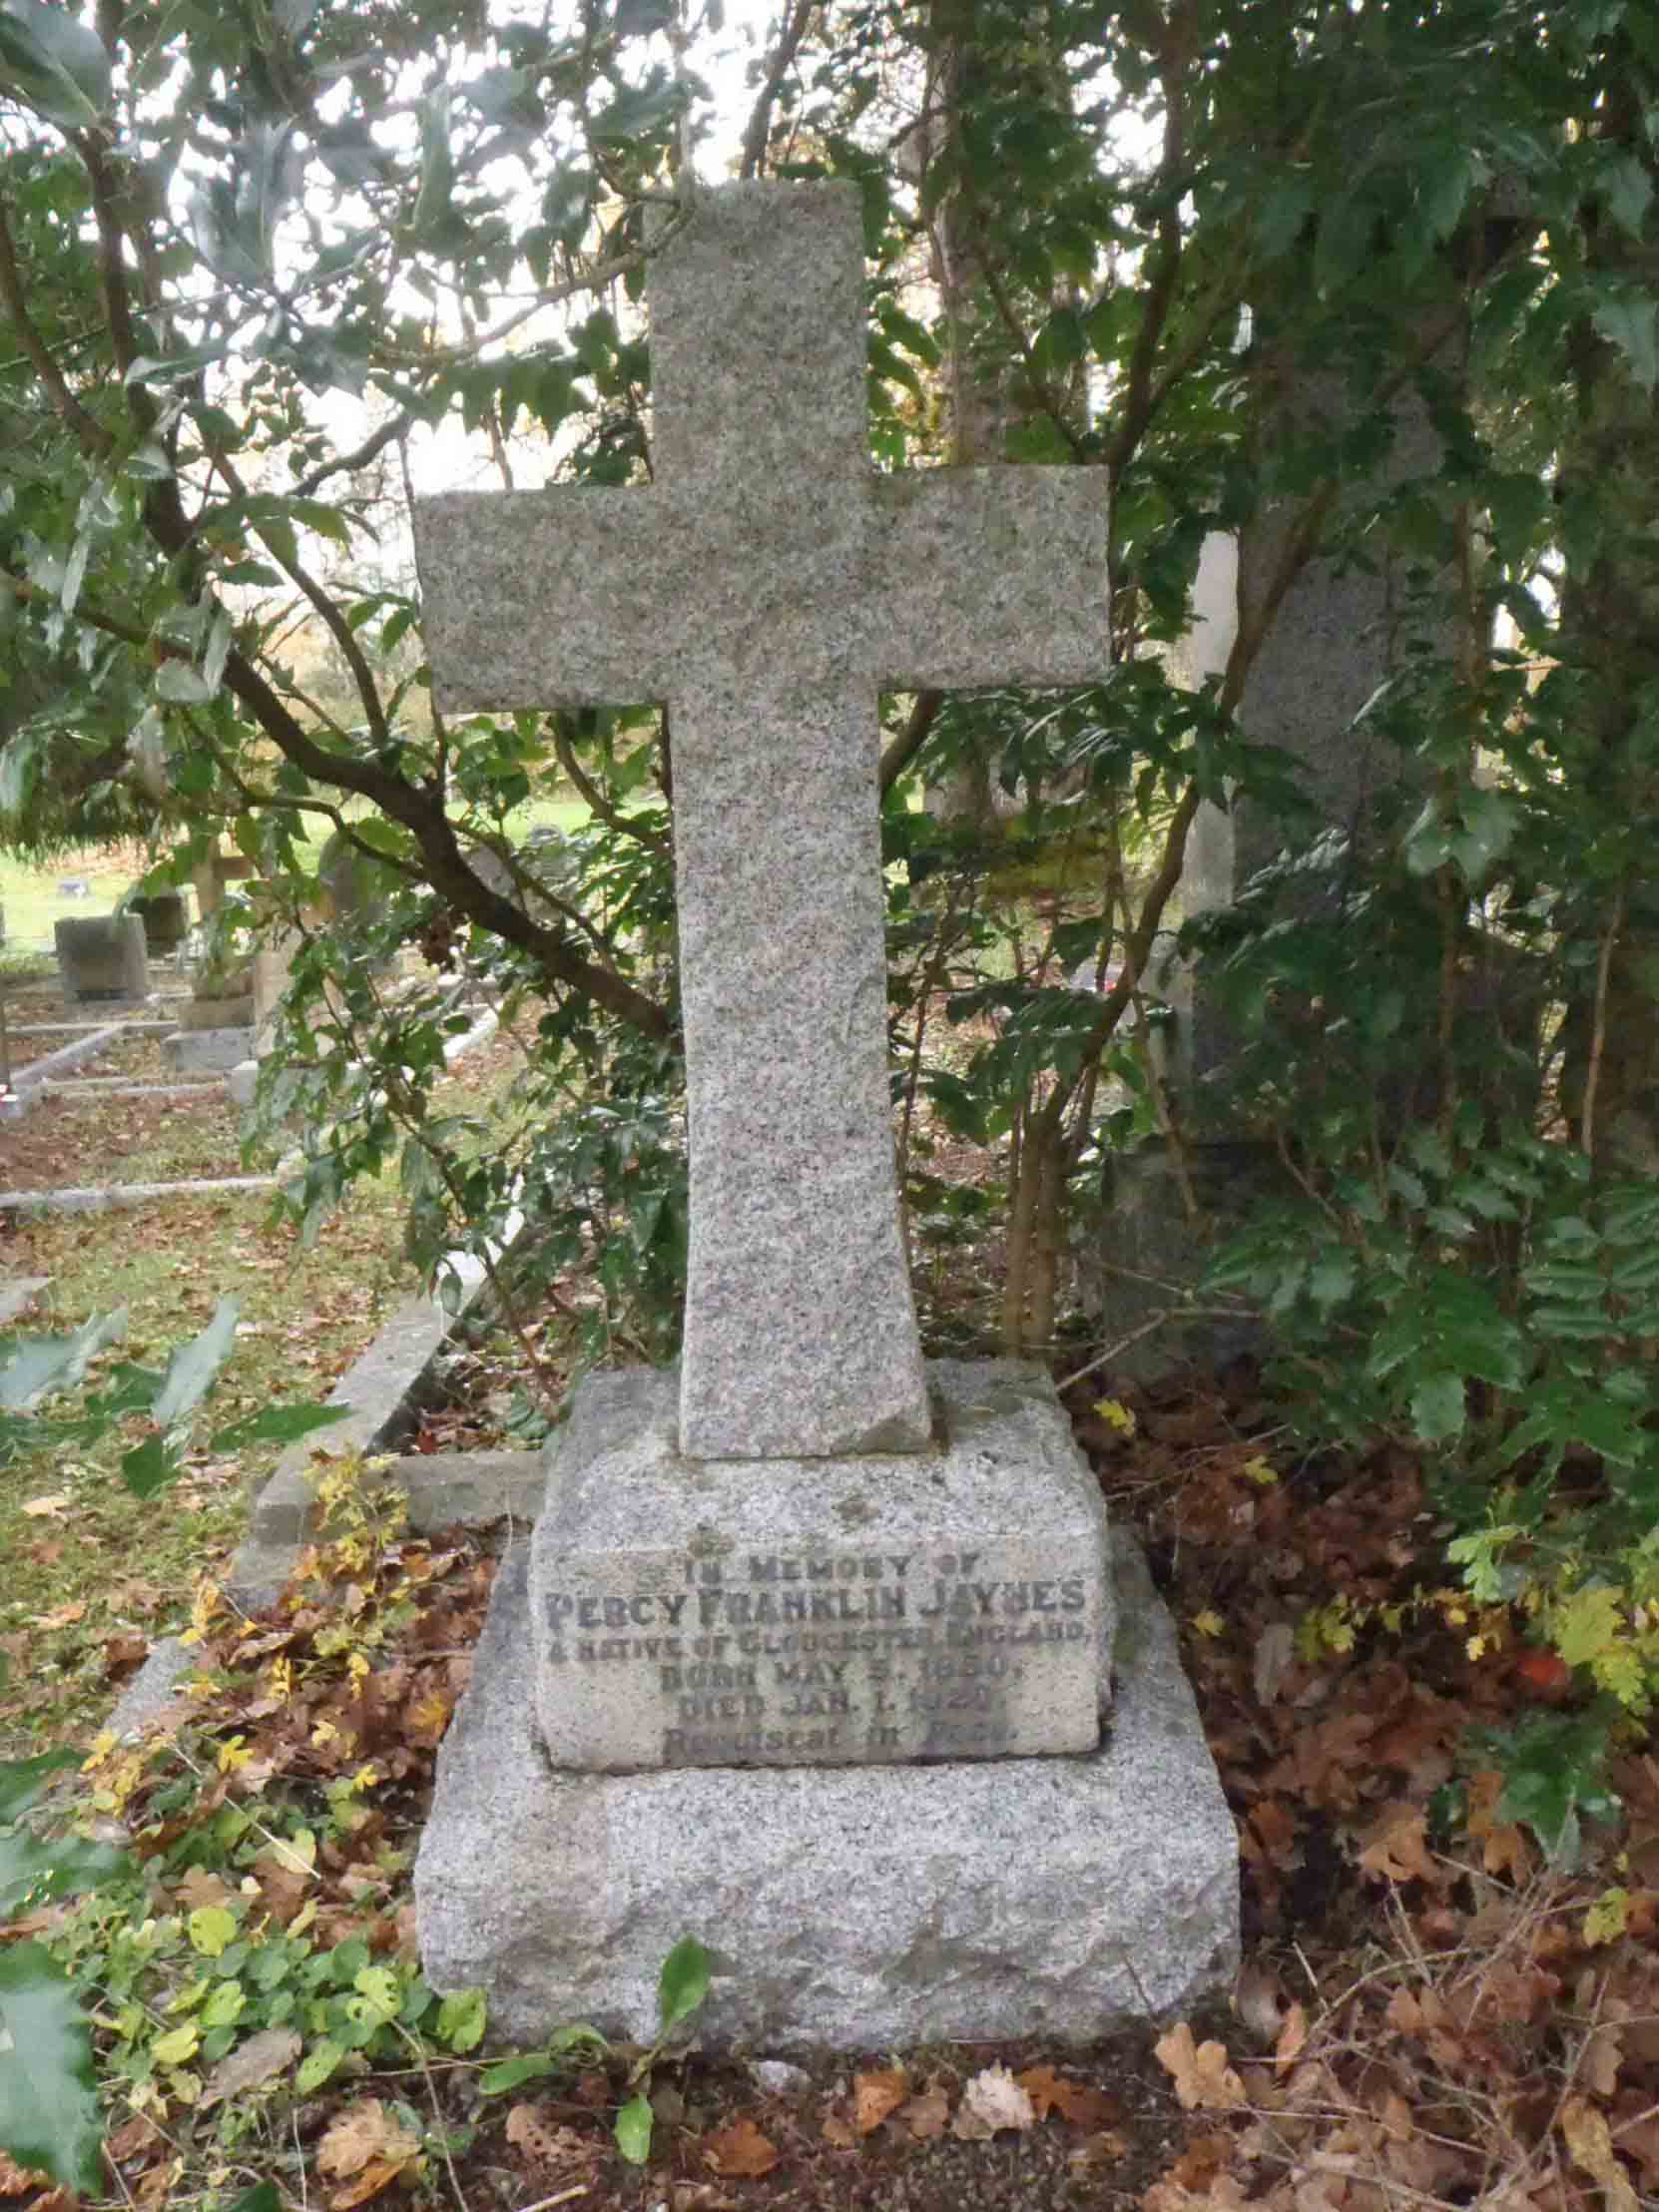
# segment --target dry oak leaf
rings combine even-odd
[[[175,1895],[181,1905],[188,1911],[204,1907],[221,1907],[233,1904],[241,1894],[218,1873],[197,1866],[189,1869],[177,1885]]]
[[[742,2116],[710,2138],[703,2153],[705,2163],[715,2172],[725,2177],[756,2177],[768,2172],[778,2164],[781,2154],[750,2117]]]
[[[1065,2120],[1098,2129],[1122,2117],[1122,2102],[1110,2093],[1059,2074],[1050,2064],[1028,2067],[1013,2077],[1031,2099],[1038,2119],[1046,2119],[1051,2111],[1058,2111]]]
[[[329,2197],[330,2212],[348,2212],[379,2194],[409,2170],[409,2161],[376,2159]]]
[[[1000,2130],[1029,2128],[1037,2118],[1032,2098],[1004,2066],[993,2065],[980,2071],[965,2084],[951,2132],[962,2140],[985,2140]]]
[[[1248,2102],[1240,2075],[1229,2065],[1227,2047],[1216,2039],[1197,2045],[1189,2023],[1182,2021],[1155,2044],[1153,2053],[1171,2075],[1177,2096],[1184,2109],[1234,2110]]]
[[[219,2061],[207,2078],[198,2109],[203,2110],[261,2087],[286,2069],[299,2054],[303,2044],[297,2032],[277,2025],[264,2029]]]
[[[1628,2173],[1614,2154],[1606,2116],[1585,2098],[1574,2094],[1563,2102],[1559,2125],[1574,2162],[1598,2182],[1605,2193],[1607,2212],[1638,2212],[1638,2199]]]
[[[0,2197],[18,2197],[47,2185],[49,2177],[42,2172],[22,2169],[4,2151],[0,2151]]]
[[[420,2154],[420,2142],[377,2099],[369,2098],[356,2103],[337,2116],[325,2132],[317,2149],[317,2169],[332,2178],[348,2179],[381,2164],[390,2164],[393,2175]]]
[[[1307,2042],[1309,2025],[1306,2007],[1299,2001],[1292,2003],[1285,2016],[1284,2023],[1275,2046],[1274,2061],[1276,2067],[1282,2069],[1292,2064],[1301,2054]]]
[[[854,2076],[852,2123],[859,2135],[868,2135],[911,2095],[908,2073],[900,2068],[859,2072]]]
[[[1367,1832],[1358,1862],[1364,1871],[1395,1885],[1416,1879],[1432,1885],[1443,1880],[1443,1871],[1436,1866],[1427,1849],[1424,1811],[1402,1801],[1385,1806]]]
[[[548,2121],[534,2104],[526,2102],[513,2106],[508,2113],[505,2125],[506,2140],[532,2162],[558,2170],[591,2163],[594,2154],[590,2140],[575,2129]]]
[[[925,2091],[914,2096],[898,2108],[893,2118],[917,2140],[930,2140],[942,2135],[949,2118],[949,2098],[941,2083],[935,2080]]]

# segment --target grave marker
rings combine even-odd
[[[897,1209],[888,1100],[885,955],[877,810],[878,696],[883,688],[1086,683],[1104,668],[1105,489],[1094,471],[1014,466],[879,475],[867,455],[861,221],[852,189],[815,185],[732,189],[699,199],[694,224],[653,263],[648,279],[655,413],[653,485],[448,495],[416,503],[416,540],[435,690],[451,712],[666,701],[673,721],[677,877],[691,1141],[692,1221],[681,1410],[681,1448],[697,1459],[920,1448],[931,1430]]]
[[[692,1169],[691,1253],[683,1378],[638,1370],[587,1378],[553,1449],[535,1537],[504,1561],[467,1697],[445,1742],[415,1880],[423,1967],[436,1987],[485,1986],[493,2020],[534,2039],[577,2003],[609,2031],[641,2032],[656,2001],[639,1962],[696,1926],[717,1945],[722,1980],[705,2018],[714,2037],[851,2040],[1029,2033],[1056,2023],[1170,2009],[1229,1976],[1237,1951],[1236,1838],[1156,1601],[1120,1566],[1141,1619],[1124,1643],[1110,1738],[1116,1599],[1100,1493],[1045,1374],[1012,1362],[922,1364],[899,1235],[888,1096],[877,791],[877,698],[882,687],[1088,681],[1105,665],[1104,487],[1093,471],[1004,467],[882,477],[866,458],[859,206],[849,186],[741,186],[700,198],[648,274],[656,413],[652,486],[444,497],[416,506],[428,652],[448,709],[662,700],[670,707]]]

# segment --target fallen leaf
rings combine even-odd
[[[191,1867],[180,1881],[175,1894],[187,1911],[199,1908],[229,1906],[240,1894],[217,1873],[200,1867]]]
[[[1197,2046],[1190,2025],[1183,2020],[1154,2045],[1155,2055],[1171,2074],[1178,2099],[1184,2108],[1221,2110],[1238,2108],[1247,2102],[1242,2080],[1229,2064],[1226,2046],[1214,2039]]]
[[[1441,1873],[1429,1855],[1426,1844],[1425,1817],[1422,1807],[1396,1802],[1383,1808],[1365,1836],[1358,1861],[1364,1871],[1395,1885],[1416,1879],[1434,1885]]]
[[[826,2114],[822,2122],[822,2134],[825,2141],[837,2148],[851,2147],[858,2139],[848,2121],[831,2111]]]
[[[350,2106],[333,2121],[321,2139],[316,2156],[318,2170],[332,2178],[347,2179],[380,2164],[390,2164],[390,2177],[420,2154],[420,2143],[385,2108],[379,2099],[369,2098]]]
[[[140,1667],[148,1657],[150,1648],[147,1638],[140,1636],[117,1636],[107,1639],[104,1648],[105,1673],[116,1677]]]
[[[1122,2103],[1110,2093],[1061,2075],[1050,2065],[1031,2066],[1013,2077],[1031,2099],[1038,2119],[1045,2119],[1051,2111],[1058,2111],[1065,2120],[1098,2129],[1122,2117]]]
[[[105,2148],[109,2157],[118,2162],[152,2151],[163,2139],[154,2121],[145,2113],[134,2113],[108,2137]],[[0,2153],[0,2195],[11,2193],[5,2187],[5,2170],[11,2163]]]
[[[711,2137],[704,2151],[704,2161],[715,2172],[726,2177],[756,2177],[768,2172],[778,2164],[781,2154],[750,2117],[744,2115]]]
[[[328,2200],[332,2212],[346,2212],[379,2194],[407,2170],[408,2160],[375,2159],[354,2179],[332,2194]]]
[[[1596,2180],[1605,2193],[1607,2212],[1638,2212],[1638,2199],[1628,2173],[1613,2152],[1606,2116],[1583,2096],[1573,2095],[1564,2100],[1560,2117],[1560,2129],[1575,2163]]]
[[[1201,2194],[1209,2190],[1216,2177],[1230,2166],[1234,2152],[1234,2139],[1226,2133],[1215,2131],[1198,2137],[1187,2146],[1164,2178],[1195,2194]]]
[[[56,1630],[72,1625],[81,1620],[87,1612],[87,1603],[83,1601],[72,1601],[48,1613],[34,1617],[33,1624],[37,1629]]]
[[[1005,2067],[992,2064],[966,2082],[951,2131],[961,2140],[984,2140],[1000,2130],[1029,2128],[1037,2118],[1031,2097]]]
[[[301,2037],[291,2029],[278,2026],[262,2030],[218,2062],[208,2076],[198,2108],[205,2111],[220,2103],[244,2094],[267,2083],[285,2070],[299,2054],[302,2047]]]
[[[1067,2164],[1073,2173],[1080,2176],[1105,2165],[1119,2163],[1128,2153],[1128,2144],[1122,2135],[1112,2130],[1104,2130],[1091,2136],[1068,2153]]]
[[[39,1496],[24,1502],[19,1509],[25,1516],[63,1518],[72,1502],[68,1493],[54,1493]]]
[[[1285,2016],[1284,2023],[1275,2045],[1274,2060],[1276,2067],[1283,2069],[1293,2063],[1301,2054],[1308,2039],[1309,2023],[1305,2006],[1300,2002],[1293,2002]]]
[[[547,2120],[536,2105],[526,2102],[513,2106],[507,2116],[505,2127],[506,2140],[532,2162],[558,2172],[591,2163],[594,2155],[591,2141],[575,2129]]]
[[[176,2156],[152,2168],[140,2178],[134,2191],[134,2201],[146,2212],[160,2212],[172,2200],[174,2187],[184,2172],[184,2159]]]
[[[893,2114],[896,2122],[905,2127],[915,2140],[931,2140],[942,2134],[949,2118],[949,2098],[941,2083],[934,2081],[926,2091],[912,2097]]]
[[[0,2197],[17,2197],[47,2185],[48,2177],[39,2171],[21,2169],[4,2151],[0,2151]]]
[[[884,2070],[861,2072],[855,2074],[852,2121],[858,2134],[866,2136],[910,2096],[910,2078],[902,2067]]]

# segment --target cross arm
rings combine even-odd
[[[874,478],[874,652],[882,685],[907,689],[960,689],[1008,685],[1055,686],[1096,682],[1110,665],[1106,596],[1107,496],[1104,472],[1084,467],[998,465],[881,475]]]
[[[675,644],[662,617],[671,599],[679,534],[662,530],[661,496],[652,489],[561,486],[536,491],[450,493],[414,501],[413,526],[428,658],[439,705],[447,713],[655,702],[667,696]]]

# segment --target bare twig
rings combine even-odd
[[[1595,1111],[1605,1045],[1611,960],[1623,921],[1625,891],[1622,882],[1616,893],[1612,911],[1598,951],[1592,1034],[1585,1079],[1581,1118],[1581,1149],[1587,1158],[1593,1157]]]

